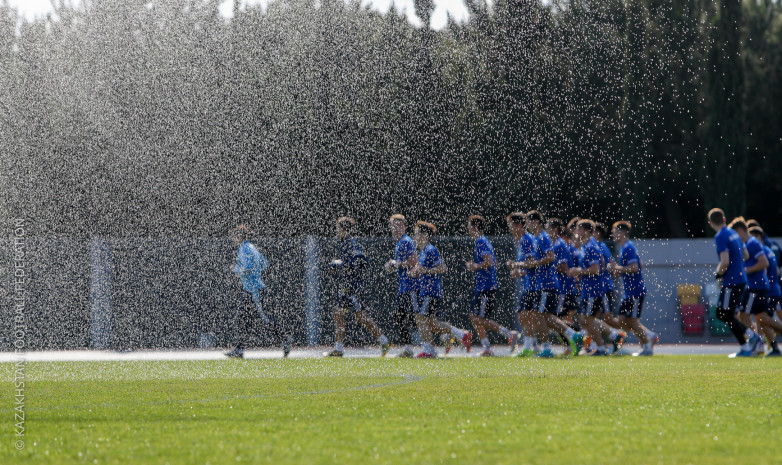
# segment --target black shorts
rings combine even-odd
[[[543,290],[540,294],[540,302],[537,309],[538,313],[550,313],[556,315],[558,314],[558,310],[559,304],[558,294],[556,290]]]
[[[578,313],[579,307],[578,296],[573,294],[560,294],[558,297],[558,317],[566,316],[573,312]]]
[[[443,304],[441,298],[429,296],[425,296],[423,297],[419,297],[418,312],[421,315],[426,316],[433,317],[438,320],[442,320],[442,308]]]
[[[541,291],[536,291],[528,290],[522,294],[521,303],[521,311],[536,311],[539,307],[540,302],[541,298]]]
[[[471,306],[471,314],[486,319],[491,319],[493,314],[495,297],[496,290],[483,290],[475,293]]]
[[[615,292],[614,290],[610,290],[606,292],[605,296],[606,306],[604,312],[607,313],[613,313],[615,298]]]
[[[718,304],[719,308],[732,314],[740,310],[742,297],[746,286],[744,285],[734,285],[730,286],[723,286],[721,289]]]
[[[352,294],[345,290],[340,290],[338,293],[338,300],[337,307],[347,311],[351,310],[355,312],[359,312],[363,310],[362,305],[357,294],[353,293]]]
[[[742,296],[741,305],[741,311],[746,314],[753,314],[751,315],[767,313],[767,306],[766,297],[767,291],[763,290],[754,290],[746,288]]]
[[[619,315],[629,318],[641,318],[641,317],[645,296],[643,295],[639,297],[627,297],[622,301],[620,306]]]
[[[769,314],[773,316],[774,312],[782,311],[782,297],[767,297],[767,305]]]
[[[585,298],[583,300],[583,305],[581,309],[581,313],[586,316],[597,317],[607,312],[607,302],[604,296],[600,295],[602,296]]]
[[[419,314],[419,309],[418,296],[416,291],[411,291],[403,293],[398,293],[396,299],[396,307],[397,311],[401,312],[405,312],[415,314]]]

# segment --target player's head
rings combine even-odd
[[[249,235],[249,228],[244,225],[240,225],[230,230],[229,236],[235,244],[233,245],[238,245],[242,243],[248,239]]]
[[[595,224],[592,220],[586,219],[582,219],[578,221],[577,226],[575,232],[578,237],[580,241],[584,242],[588,241],[590,236],[592,236],[595,228]]]
[[[485,218],[480,215],[473,215],[468,218],[467,223],[468,234],[469,233],[471,237],[475,238],[479,237],[483,234],[485,227]]]
[[[631,223],[627,221],[618,221],[613,224],[612,230],[612,234],[613,240],[618,242],[622,242],[628,239],[630,235],[631,229]]]
[[[747,227],[751,229],[751,228],[756,227],[761,227],[758,221],[754,219],[749,219],[745,222],[747,223]]]
[[[726,223],[726,218],[725,214],[723,210],[719,208],[713,208],[708,212],[707,217],[710,225],[715,231],[719,231]]]
[[[598,222],[594,222],[594,231],[593,233],[597,240],[603,240],[608,237],[608,229],[604,223]]]
[[[341,217],[337,219],[336,226],[336,231],[338,239],[343,239],[347,237],[352,235],[356,229],[357,223],[355,219],[348,217]]]
[[[729,227],[731,228],[741,237],[742,241],[746,242],[749,237],[748,229],[746,220],[740,216],[735,218],[730,222]]]
[[[756,238],[757,239],[762,242],[764,236],[764,232],[762,228],[759,226],[750,226],[748,230],[749,234]]]
[[[544,218],[542,214],[536,210],[532,210],[526,213],[525,221],[526,227],[528,231],[534,234],[538,234],[543,226]]]
[[[416,222],[414,233],[414,239],[418,247],[422,248],[429,243],[432,237],[436,234],[437,230],[434,224],[427,222],[418,220],[420,221]]]
[[[519,238],[524,235],[525,227],[524,223],[525,221],[525,214],[522,212],[515,212],[506,216],[506,220],[509,229],[511,233],[514,237]]]
[[[393,236],[402,238],[406,231],[406,219],[403,215],[399,214],[393,214],[389,219],[389,225]]]
[[[547,220],[546,224],[546,228],[547,232],[552,238],[561,237],[563,233],[565,226],[562,220],[558,218],[554,217]]]
[[[570,233],[575,233],[575,230],[577,226],[577,223],[582,219],[579,217],[573,217],[572,219],[567,222],[566,228],[572,232]]]

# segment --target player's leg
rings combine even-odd
[[[576,341],[580,336],[563,321],[557,316],[563,313],[564,296],[560,296],[554,291],[543,291],[541,298],[541,307],[543,311],[542,315],[548,327],[556,332],[567,342],[568,348],[568,353],[577,354],[578,351]],[[549,343],[546,342],[540,356],[544,357],[553,355]],[[548,350],[548,354],[544,353]]]
[[[415,315],[415,319],[423,345],[423,350],[418,356],[418,358],[436,358],[436,352],[433,345],[433,338],[431,328],[432,327],[429,315],[434,298],[426,296],[419,301],[419,313]]]
[[[249,336],[252,327],[253,315],[255,307],[250,293],[245,291],[242,294],[242,302],[236,320],[236,343],[235,348],[226,354],[228,357],[239,358],[243,358],[244,352],[244,345],[246,340]]]
[[[281,326],[271,311],[270,313],[265,305],[265,299],[264,292],[260,290],[256,290],[251,294],[257,315],[259,316],[264,323],[266,327],[271,329],[277,339],[280,340],[283,350],[283,356],[286,357],[289,355],[292,341],[292,336],[286,332],[282,325]]]
[[[540,300],[540,292],[529,290],[523,294],[521,311],[518,313],[520,323],[523,329],[523,348],[517,356],[524,357],[535,355],[534,347],[537,342],[537,335],[539,323],[539,316],[537,312]]]
[[[743,288],[738,286],[722,286],[716,315],[719,320],[724,322],[737,340],[741,347],[741,350],[735,356],[750,356],[754,347],[754,342],[750,344],[751,335],[752,331],[737,318],[737,313],[740,311],[743,294]]]
[[[375,339],[381,345],[381,355],[385,356],[390,348],[390,343],[386,336],[382,332],[380,328],[366,312],[361,303],[357,295],[352,295],[351,299],[357,322],[366,328]]]
[[[415,326],[416,328],[415,316],[417,313],[418,302],[417,292],[409,292],[397,295],[397,299],[394,317],[399,333],[399,339],[401,344],[403,344],[403,349],[399,356],[405,358],[414,356],[412,348],[413,339],[411,334]]]

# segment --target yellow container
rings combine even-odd
[[[679,284],[677,291],[677,295],[679,299],[683,299],[686,297],[693,297],[696,299],[695,304],[700,300],[701,292],[701,286],[697,284]],[[686,303],[683,300],[682,303]]]

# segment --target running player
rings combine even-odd
[[[356,220],[346,217],[342,217],[337,220],[336,227],[336,235],[339,240],[339,246],[340,258],[331,262],[329,267],[330,271],[338,273],[338,302],[333,314],[335,330],[335,349],[323,355],[331,357],[342,357],[344,353],[345,316],[352,309],[357,322],[365,327],[380,344],[382,357],[386,355],[390,347],[389,341],[374,321],[368,316],[359,299],[360,294],[363,288],[362,275],[368,264],[368,260],[361,246],[352,235],[356,228]]]
[[[748,328],[753,327],[753,316],[757,320],[758,316],[765,314],[766,310],[766,298],[768,291],[768,280],[765,271],[769,264],[761,243],[749,234],[744,217],[737,217],[729,225],[739,236],[748,255],[745,259],[745,271],[747,278],[747,286],[743,293],[740,308],[739,319]],[[755,327],[758,334],[762,334],[758,323]],[[756,349],[762,347],[758,345]]]
[[[642,272],[642,267],[636,247],[629,238],[631,230],[631,224],[626,221],[617,221],[613,226],[612,235],[614,240],[621,246],[619,262],[611,267],[614,274],[623,278],[624,290],[624,297],[621,303],[618,319],[623,328],[632,331],[638,338],[643,350],[633,355],[648,356],[653,355],[653,345],[659,340],[658,336],[643,325],[640,320],[646,293],[646,289]]]
[[[474,255],[473,260],[466,262],[466,270],[475,273],[475,293],[472,301],[470,319],[480,338],[483,349],[480,356],[489,356],[493,355],[487,333],[487,329],[503,334],[508,340],[511,351],[518,341],[518,332],[510,330],[500,325],[491,319],[492,317],[497,286],[496,261],[493,246],[483,233],[485,225],[485,220],[480,214],[468,217],[467,224],[468,233],[475,242]]]
[[[716,317],[727,325],[740,345],[740,351],[733,355],[742,357],[751,356],[759,340],[754,337],[754,333],[736,318],[736,314],[739,309],[743,293],[747,283],[747,278],[744,268],[744,261],[748,254],[738,234],[732,229],[727,226],[724,212],[717,207],[708,212],[709,225],[716,232],[715,239],[715,245],[719,260],[716,270],[715,277],[722,282]]]
[[[595,225],[594,236],[600,248],[604,262],[601,271],[601,275],[604,285],[606,304],[606,311],[602,316],[603,321],[614,328],[621,329],[622,327],[621,322],[614,315],[615,287],[610,270],[615,264],[612,253],[605,240],[608,236],[608,231],[606,226],[602,223],[596,221]]]
[[[413,357],[411,332],[415,326],[415,316],[418,312],[417,280],[408,276],[408,270],[415,267],[418,263],[415,241],[406,234],[406,218],[400,214],[390,216],[389,224],[393,238],[397,241],[394,251],[394,258],[385,264],[387,270],[396,270],[398,278],[398,289],[395,308],[393,314],[399,332],[400,342],[405,345],[399,356],[405,358]]]
[[[780,287],[778,269],[776,257],[772,249],[764,244],[764,249],[769,265],[766,271],[769,282],[769,290],[767,298],[767,313],[763,315],[759,324],[764,327],[764,332],[767,342],[771,347],[771,351],[766,355],[771,357],[782,356],[775,340],[776,334],[782,333],[778,330],[769,332],[769,329],[775,327],[766,323],[769,320],[775,323],[779,323],[774,319],[774,313],[779,307],[782,296],[782,290]],[[760,227],[756,226],[749,229],[749,233],[759,241],[763,240],[764,232]]]
[[[535,268],[528,270],[522,267],[523,262],[536,259],[536,242],[534,236],[527,231],[525,225],[525,213],[521,212],[509,214],[506,219],[514,240],[517,244],[516,255],[516,261],[508,260],[506,264],[510,271],[511,278],[516,279],[516,290],[520,295],[517,310],[518,321],[523,330],[524,338],[524,347],[516,356],[523,357],[535,355],[534,346],[536,340],[537,322],[540,317],[537,312],[541,294],[532,290],[532,282],[535,278]]]
[[[420,251],[417,265],[408,271],[409,276],[418,279],[419,297],[418,314],[414,317],[423,341],[423,350],[417,358],[436,358],[437,354],[433,345],[433,333],[446,334],[450,333],[460,341],[469,353],[472,336],[471,332],[459,329],[447,323],[442,320],[441,310],[443,298],[442,284],[440,275],[446,272],[447,268],[436,247],[430,243],[430,239],[436,234],[436,227],[430,223],[418,221],[415,228],[414,237],[417,246]]]
[[[561,335],[568,343],[571,353],[577,354],[576,344],[573,340],[577,334],[557,316],[559,312],[559,291],[560,287],[556,267],[557,260],[552,239],[543,227],[543,215],[537,211],[533,210],[526,214],[525,222],[527,230],[535,237],[537,245],[536,254],[536,259],[527,261],[525,267],[534,268],[538,286],[540,290],[540,301],[537,311],[543,321],[542,328],[547,329],[543,333],[544,337],[543,350],[537,356],[547,358],[554,356],[548,337],[548,329],[552,329]]]
[[[572,325],[576,324],[576,317],[579,305],[578,286],[576,280],[569,275],[569,270],[575,267],[575,259],[572,246],[568,241],[569,231],[566,231],[563,222],[557,218],[550,218],[547,223],[547,232],[552,238],[556,238],[553,245],[557,260],[556,265],[557,276],[560,284],[560,291],[558,297],[557,315],[564,323]],[[575,350],[568,345],[567,352],[577,356],[584,341],[575,327],[576,335],[573,339],[576,346]]]
[[[282,341],[284,358],[290,354],[291,336],[286,334],[284,330],[274,317],[265,311],[263,304],[266,287],[261,277],[261,273],[268,267],[268,261],[248,239],[249,230],[245,225],[240,225],[231,231],[230,236],[234,245],[238,247],[236,263],[233,267],[233,271],[240,279],[243,291],[243,304],[239,313],[237,329],[237,343],[234,349],[226,354],[229,358],[244,358],[244,344],[254,317],[260,317],[265,324],[269,326],[278,338]]]

